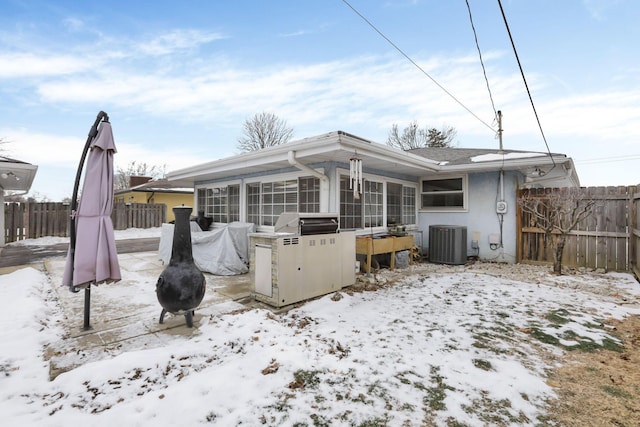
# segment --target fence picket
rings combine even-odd
[[[48,236],[69,237],[70,215],[70,206],[66,203],[39,203],[31,202],[29,203],[5,203],[5,242],[8,243],[20,240],[44,237]],[[115,230],[124,230],[130,228],[147,228],[160,227],[166,220],[166,204],[156,204],[132,203],[130,204],[120,203],[114,205],[111,217]]]

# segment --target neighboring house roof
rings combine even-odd
[[[538,185],[579,186],[579,181],[571,159],[563,154],[534,153],[510,150],[506,151],[450,148],[438,149],[429,148],[405,151],[358,137],[342,131],[328,133],[193,166],[168,173],[167,178],[171,181],[175,180],[190,184],[203,183],[239,176],[256,175],[270,171],[289,170],[293,167],[313,173],[313,168],[318,167],[327,162],[334,162],[348,166],[350,158],[356,157],[362,160],[364,171],[378,171],[422,177],[432,177],[439,174],[504,170],[518,170],[527,176],[527,185]]]
[[[193,194],[194,190],[193,187],[184,186],[180,183],[169,182],[168,180],[164,179],[160,180],[154,180],[135,186],[125,189],[115,191],[114,194],[121,194],[131,192],[143,192],[164,193],[187,194]]]
[[[30,190],[37,171],[37,166],[26,162],[3,156],[0,156],[0,190],[27,192]]]

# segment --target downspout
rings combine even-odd
[[[329,179],[327,176],[308,166],[299,162],[296,158],[294,149],[293,150],[288,151],[288,160],[289,164],[297,168],[302,171],[306,172],[319,179],[320,181],[320,212],[328,212],[329,204]]]

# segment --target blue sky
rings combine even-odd
[[[294,140],[340,129],[384,144],[393,123],[403,127],[415,119],[421,126],[457,128],[457,146],[468,148],[497,148],[494,115],[475,43],[465,0],[348,0],[351,5],[475,115],[470,114],[382,38],[342,0],[130,1],[0,0],[0,138],[6,141],[4,154],[40,166],[30,194],[56,201],[71,195],[75,174],[89,128],[101,109],[110,115],[117,147],[116,167],[125,168],[132,161],[176,169],[234,155],[244,120],[264,110],[275,114],[294,128]],[[640,183],[640,28],[640,3],[635,0],[501,0],[550,151],[573,156],[582,185],[634,185]],[[497,0],[469,0],[495,108],[503,112],[504,148],[537,151],[547,151],[525,90]]]

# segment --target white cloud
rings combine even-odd
[[[83,72],[92,67],[92,64],[87,60],[77,56],[67,55],[53,55],[42,56],[29,53],[0,53],[0,78],[19,79],[37,76],[55,76],[68,75]]]
[[[621,2],[618,0],[583,0],[583,4],[591,16],[595,19],[600,21],[606,19],[606,12],[612,7]]]
[[[226,38],[225,36],[219,33],[196,30],[190,30],[178,29],[158,36],[147,42],[144,42],[138,45],[138,50],[145,55],[166,55],[174,52],[178,50],[191,49],[213,41]]]

